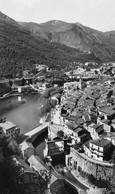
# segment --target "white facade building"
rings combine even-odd
[[[0,123],[0,133],[2,137],[4,136],[11,137],[15,137],[20,135],[20,127],[19,129],[16,125],[9,121],[5,121],[5,122]]]

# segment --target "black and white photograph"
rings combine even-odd
[[[0,194],[115,194],[115,0],[0,0]]]

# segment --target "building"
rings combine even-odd
[[[109,134],[108,132],[106,136],[104,136],[104,139],[106,139],[112,142],[112,143],[115,147],[115,132],[109,132]]]
[[[51,167],[52,165],[49,163],[47,163],[47,165],[41,160],[42,159],[37,156],[33,155],[28,159],[28,162],[30,166],[31,169],[35,172],[39,174],[42,178],[43,179],[47,180],[46,179],[46,176],[50,178],[50,181],[48,181],[48,185],[47,185],[51,192],[51,193],[53,192],[54,194],[56,190],[57,191],[61,188],[59,187],[64,187],[64,179],[61,178],[63,177],[54,171],[54,169],[52,172]],[[39,182],[39,179],[38,180]]]
[[[35,64],[35,68],[39,71],[45,70],[47,67],[46,65],[40,64]]]
[[[109,131],[110,133],[112,128],[110,123],[112,123],[108,120],[103,120],[101,121],[103,125],[103,130],[108,133]]]
[[[115,117],[115,104],[114,106],[106,107],[98,110],[99,114],[99,115],[103,115],[104,117],[104,119],[109,120],[113,120]]]
[[[41,176],[42,172],[48,172],[48,171],[44,165],[41,163],[43,163],[41,159],[37,156],[33,155],[31,155],[28,159],[28,161],[30,168],[34,170],[34,171],[39,173]]]
[[[104,132],[103,129],[103,125],[101,124],[97,124],[91,123],[87,128],[88,132],[89,131],[92,138],[93,139],[95,140],[99,138],[102,133]]]
[[[112,143],[108,140],[103,138],[101,139],[102,138],[95,140],[90,140],[89,143],[90,157],[92,157],[94,159],[102,161],[105,159],[107,152],[109,152],[111,148]]]
[[[115,119],[113,119],[111,125],[114,131],[115,131]]]
[[[16,161],[17,163],[17,164],[21,165],[24,179],[24,183],[25,183],[29,184],[28,183],[32,184],[33,183],[37,183],[38,181],[38,176],[36,172],[32,169],[29,167],[29,166],[24,160],[20,159]]]
[[[84,152],[88,157],[91,157],[91,154],[89,146],[89,141],[88,141],[86,142],[85,142],[83,146]]]
[[[32,143],[24,141],[24,142],[20,144],[20,147],[24,158],[28,159],[31,155],[34,155],[34,148],[32,144]]]
[[[28,85],[24,85],[26,86],[18,86],[18,93],[26,93],[30,91],[30,86]]]
[[[0,133],[2,137],[5,136],[10,137],[11,139],[11,137],[15,138],[20,135],[20,128],[16,126],[16,125],[9,121],[3,121],[5,122],[1,122],[0,125]]]
[[[62,125],[63,127],[63,117],[61,117],[61,109],[59,105],[57,105],[56,108],[51,110],[51,121],[53,124]]]
[[[74,81],[76,82],[68,82],[64,83],[64,92],[69,93],[69,91],[73,90],[74,91],[75,91],[81,88],[81,80],[78,82]]]

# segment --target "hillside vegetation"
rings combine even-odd
[[[0,78],[5,77],[9,78],[14,77],[25,69],[30,69],[30,70],[34,68],[33,64],[37,63],[41,64],[45,64],[49,66],[50,67],[54,68],[58,67],[63,68],[71,64],[72,62],[77,61],[82,59],[83,52],[80,51],[75,49],[71,49],[67,46],[49,42],[49,41],[42,38],[37,38],[30,32],[21,26],[16,22],[3,14],[0,13]]]
[[[82,51],[89,52],[89,51],[92,52],[98,57],[102,60],[105,61],[115,60],[115,31],[106,32],[106,33],[87,27],[82,25],[78,23],[69,23],[61,21],[56,20],[52,20],[42,24],[28,23],[22,23],[21,21],[20,25],[21,25],[30,31],[34,36],[38,37],[42,37],[49,40],[49,41],[56,42],[67,45],[67,46],[78,49]]]

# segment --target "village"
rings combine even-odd
[[[26,133],[23,139],[19,128],[11,122],[3,119],[0,120],[0,136],[1,138],[5,136],[16,139],[22,152],[23,158],[19,160],[15,159],[18,164],[20,164],[23,169],[26,183],[37,182],[38,175],[45,173],[44,179],[50,176],[50,180],[48,184],[49,191],[54,194],[55,192],[55,187],[60,187],[65,184],[64,180],[69,182],[69,184],[74,185],[79,193],[90,193],[91,190],[94,193],[102,193],[101,190],[105,188],[107,184],[114,185],[115,175],[114,171],[115,153],[115,80],[114,76],[115,68],[115,64],[113,63],[104,64],[97,68],[88,68],[88,62],[83,66],[79,64],[76,68],[66,72],[67,77],[64,81],[62,94],[57,93],[51,96],[50,99],[56,101],[56,107],[51,109],[50,115],[50,119],[47,121],[43,119],[42,123],[34,129]],[[39,70],[37,76],[37,81],[26,86],[19,86],[18,89],[19,95],[27,87],[35,88],[39,90],[42,95],[47,89],[48,82],[40,81],[43,77],[40,78],[40,73],[47,66],[36,66]],[[39,155],[39,150],[38,146],[40,138],[44,139],[45,145],[42,151],[43,155]],[[77,180],[76,182],[66,176],[68,172]],[[58,83],[53,86],[56,88]]]

